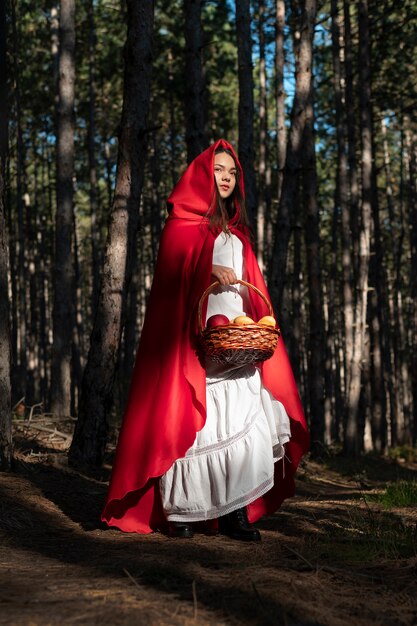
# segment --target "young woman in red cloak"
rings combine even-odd
[[[197,309],[202,292],[216,279],[222,284],[205,300],[205,319],[217,313],[226,315],[230,320],[243,313],[256,320],[269,313],[260,296],[236,283],[240,277],[256,286],[270,299],[251,245],[244,205],[243,172],[232,145],[221,139],[197,157],[188,167],[168,199],[168,216],[161,238],[157,263],[127,404],[117,448],[108,497],[101,520],[126,532],[148,533],[160,529],[176,537],[192,537],[194,522],[206,522],[207,527],[239,540],[258,541],[261,533],[251,524],[263,515],[273,513],[284,499],[294,494],[294,475],[301,457],[308,449],[309,442],[305,419],[289,361],[281,338],[272,358],[256,366],[227,368],[199,359]]]

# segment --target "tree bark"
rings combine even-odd
[[[286,341],[294,375],[298,389],[306,388],[302,366],[303,355],[306,349],[306,341],[304,324],[305,320],[303,308],[304,301],[303,300],[304,285],[303,266],[302,262],[304,250],[303,243],[302,208],[297,194],[294,208],[295,216],[295,220],[293,232],[292,263],[292,271],[290,291],[291,293],[291,316],[287,316],[291,319],[291,326],[287,328]]]
[[[177,172],[177,128],[175,110],[176,105],[175,96],[175,87],[174,72],[173,68],[174,62],[172,50],[168,50],[167,55],[168,83],[168,97],[169,119],[169,139],[170,161],[171,184],[172,188],[176,185],[178,179]]]
[[[157,142],[156,133],[152,134],[152,146],[150,168],[150,190],[151,205],[150,226],[151,230],[152,272],[156,264],[158,248],[164,219],[161,213],[161,209],[164,205],[161,195],[161,170],[160,155]]]
[[[49,189],[50,183],[48,175],[48,165],[49,155],[45,140],[43,140],[41,151],[41,187],[42,191],[41,200],[42,206],[45,207],[45,213],[37,212],[36,228],[38,235],[38,263],[36,268],[37,290],[39,297],[39,344],[40,396],[39,400],[46,406],[47,402],[49,387],[48,346],[49,317],[48,314],[48,283],[46,273],[46,267],[48,255],[47,232],[45,226],[45,218],[46,212],[49,212]]]
[[[387,345],[385,365],[387,387],[389,392],[389,412],[391,440],[387,444],[397,445],[398,425],[401,421],[399,416],[402,411],[397,374],[398,350],[397,333],[397,297],[395,293],[396,283],[394,276],[394,272],[388,271],[386,277],[387,307],[385,340]],[[394,267],[400,258],[399,249],[399,239],[396,232],[396,212],[394,206],[394,197],[392,183],[393,179],[390,166],[390,157],[388,147],[386,123],[383,116],[381,122],[382,129],[385,177],[385,193],[390,225],[388,232],[389,249],[392,253]]]
[[[284,43],[285,13],[285,0],[276,0],[276,23],[275,46],[275,76],[276,120],[277,166],[277,202],[279,206],[281,193],[286,154],[287,132],[285,122],[285,102],[284,79],[284,66],[285,62]]]
[[[72,374],[71,397],[71,415],[76,415],[77,411],[82,377],[83,365],[83,355],[85,355],[84,344],[84,328],[85,322],[83,312],[87,308],[83,306],[82,299],[82,294],[80,248],[78,242],[77,223],[75,210],[73,218],[73,244],[74,266],[73,294],[74,310],[73,340],[72,343]]]
[[[6,153],[2,144],[0,158],[0,295],[0,416],[0,471],[10,470],[12,455],[12,437],[11,420],[12,416],[11,399],[11,380],[10,376],[11,352],[9,321],[8,278],[8,249],[4,205],[4,197],[5,163]],[[0,49],[0,64],[5,60],[4,51]],[[5,31],[5,26],[0,23],[0,38]],[[1,108],[2,120],[5,112],[0,104]],[[0,84],[1,96],[5,94]],[[0,21],[3,22],[4,16],[0,14]],[[0,81],[4,80],[1,75]],[[3,127],[0,132],[4,132]]]
[[[270,211],[270,171],[268,153],[268,119],[267,96],[267,82],[265,48],[265,4],[264,0],[259,0],[259,19],[258,23],[259,43],[259,154],[258,177],[258,191],[257,232],[257,258],[259,266],[262,272],[264,271],[265,251],[265,241],[266,221],[269,217]]]
[[[39,336],[38,332],[39,326],[39,308],[36,270],[38,262],[38,246],[36,230],[36,217],[39,210],[38,193],[38,152],[36,144],[35,132],[31,140],[34,147],[32,159],[33,185],[33,192],[30,197],[27,192],[24,197],[26,230],[25,253],[27,268],[25,289],[26,289],[25,299],[27,303],[27,334],[25,344],[25,348],[27,356],[26,379],[26,405],[30,406],[39,401]]]
[[[410,439],[408,429],[410,418],[410,402],[408,369],[408,365],[406,359],[406,334],[403,305],[403,300],[401,290],[396,296],[396,317],[398,333],[397,339],[398,341],[397,364],[397,380],[400,383],[397,392],[399,394],[401,410],[398,412],[397,429],[397,442],[399,445],[410,444]]]
[[[359,259],[357,285],[357,295],[354,318],[354,331],[351,376],[348,392],[348,400],[344,447],[345,453],[350,456],[358,456],[362,449],[362,444],[358,424],[358,414],[361,389],[362,361],[365,351],[365,340],[367,315],[368,281],[372,211],[372,200],[373,194],[372,183],[373,179],[372,172],[373,155],[370,67],[370,56],[368,10],[368,0],[359,0],[359,56],[358,60],[360,85],[361,154],[362,166],[362,189],[361,220],[359,242]]]
[[[401,382],[402,416],[402,428],[399,434],[399,442],[403,445],[410,445],[412,441],[412,396],[409,361],[409,340],[407,330],[407,301],[403,276],[404,254],[404,244],[406,240],[406,233],[409,228],[406,213],[406,188],[409,169],[408,160],[408,152],[406,148],[406,139],[405,116],[401,109],[401,134],[400,197],[400,234],[398,250],[398,257],[396,261],[396,288],[398,319],[398,326],[399,370],[398,375]]]
[[[25,248],[26,238],[24,200],[25,192],[25,148],[23,138],[22,117],[21,84],[19,61],[19,43],[18,22],[16,14],[16,0],[10,1],[11,16],[12,52],[13,64],[13,77],[15,85],[16,137],[17,151],[16,178],[17,230],[13,223],[13,229],[16,233],[14,251],[12,246],[12,256],[15,266],[11,264],[13,321],[12,336],[12,361],[14,365],[12,373],[13,384],[12,389],[14,395],[19,398],[26,395],[26,382],[27,360],[26,344],[27,326],[27,312],[26,291],[27,267],[25,255]]]
[[[270,203],[269,212],[266,217],[265,234],[265,246],[264,261],[266,265],[266,275],[270,274],[268,264],[270,259],[273,242],[273,236],[281,194],[286,153],[287,137],[287,132],[285,122],[285,106],[284,73],[285,56],[284,49],[285,5],[284,0],[277,0],[275,4],[275,56],[274,60],[275,68],[275,97],[276,153],[277,157],[276,166],[277,170],[276,177],[276,190],[273,201],[270,197]],[[272,195],[272,189],[269,194]]]
[[[303,188],[305,219],[306,260],[308,280],[309,306],[309,332],[308,365],[310,408],[311,450],[314,455],[323,451],[325,429],[324,408],[324,353],[325,349],[320,260],[320,244],[319,211],[317,200],[317,178],[315,152],[313,89],[311,85],[307,111],[307,117],[304,133]]]
[[[410,366],[410,370],[412,378],[413,418],[412,416],[412,442],[414,446],[417,444],[417,133],[415,128],[410,128],[410,120],[406,129],[406,142],[408,153],[408,162],[409,166],[408,179],[409,230],[411,259],[411,298],[412,302],[411,309],[410,321],[412,340]]]
[[[205,102],[204,89],[205,91],[202,61],[203,34],[201,20],[202,0],[184,0],[185,32],[185,108],[187,155],[188,164],[208,146],[205,130],[204,106]]]
[[[384,367],[384,361],[383,357],[384,347],[382,336],[382,330],[385,326],[384,321],[385,317],[383,313],[385,306],[384,300],[385,290],[383,286],[382,265],[382,256],[378,207],[375,198],[374,203],[374,241],[370,267],[370,276],[373,284],[373,288],[370,293],[369,304],[369,330],[371,347],[370,356],[371,360],[370,369],[371,403],[371,428],[373,449],[379,453],[385,452],[387,443],[386,402]]]
[[[238,147],[239,157],[244,173],[247,211],[252,221],[256,214],[256,188],[254,164],[254,140],[253,131],[254,109],[252,63],[252,44],[251,31],[250,0],[238,0],[236,4],[236,23],[238,58],[239,104],[238,114],[239,134],[239,143]]]
[[[316,0],[305,0],[301,17],[298,52],[296,60],[296,84],[291,116],[291,128],[289,133],[286,156],[283,185],[279,208],[277,223],[275,228],[273,250],[271,260],[269,264],[269,287],[274,308],[280,313],[286,274],[287,254],[290,235],[292,213],[297,190],[297,181],[302,162],[303,135],[307,117],[307,110],[312,78],[311,68],[312,64],[312,47],[316,9]]]
[[[354,283],[356,282],[357,276],[357,268],[359,256],[359,193],[358,172],[356,154],[356,117],[354,81],[353,60],[350,9],[353,3],[348,0],[343,0],[344,14],[344,53],[346,118],[347,127],[348,159],[349,168],[348,169],[350,196],[350,211],[349,211],[352,247],[352,271]]]
[[[128,0],[127,39],[125,50],[125,67],[122,117],[119,144],[115,194],[111,214],[98,307],[93,329],[88,359],[83,378],[79,408],[79,415],[69,453],[70,462],[97,466],[101,464],[107,439],[108,426],[107,419],[112,400],[112,389],[119,358],[120,346],[133,258],[135,254],[140,199],[142,190],[147,143],[147,122],[150,98],[152,59],[152,36],[154,13],[154,0]]]
[[[57,6],[52,6],[50,14],[51,18],[51,53],[52,61],[53,83],[55,89],[54,96],[54,116],[55,134],[57,134],[56,126],[58,115],[59,93],[58,89],[59,71],[59,18]]]
[[[97,221],[99,206],[99,199],[97,177],[97,165],[95,143],[96,129],[95,116],[96,94],[95,71],[96,39],[94,12],[94,0],[89,0],[87,8],[89,28],[89,64],[88,68],[89,72],[89,105],[88,144],[89,178],[90,188],[91,240],[92,270],[92,316],[93,320],[98,299],[99,281],[100,243]]]
[[[59,78],[58,83],[59,101],[58,105],[56,159],[57,169],[56,198],[55,251],[53,281],[54,287],[53,320],[53,338],[51,377],[51,412],[56,416],[69,416],[71,407],[71,372],[72,338],[74,318],[73,303],[73,259],[72,248],[73,208],[74,144],[75,57],[75,0],[61,0],[60,7],[59,50]]]
[[[12,417],[11,396],[11,374],[10,370],[11,358],[11,347],[9,321],[8,274],[8,246],[6,230],[5,209],[5,179],[8,139],[7,81],[7,62],[6,41],[7,37],[6,14],[6,3],[2,3],[0,9],[0,471],[6,471],[11,469],[12,453],[12,434],[11,421]]]
[[[325,367],[325,443],[329,444],[335,441],[339,441],[339,428],[342,421],[343,413],[341,370],[339,359],[339,340],[340,326],[339,322],[340,306],[337,287],[338,269],[338,249],[339,213],[338,206],[335,202],[333,210],[331,233],[331,261],[328,284],[323,283],[323,293],[325,305],[326,360]]]
[[[337,148],[337,167],[335,200],[336,206],[340,208],[341,218],[341,237],[342,247],[341,251],[343,292],[343,306],[345,341],[345,372],[346,388],[349,388],[350,371],[353,349],[353,294],[352,285],[353,281],[352,270],[352,246],[350,226],[349,188],[348,171],[348,162],[346,148],[344,105],[344,96],[342,86],[341,49],[341,32],[338,0],[332,0],[331,4],[332,22],[332,49],[334,80]]]

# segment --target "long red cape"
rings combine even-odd
[[[176,459],[183,457],[195,440],[196,433],[204,426],[206,415],[206,393],[205,370],[197,355],[197,306],[202,293],[211,281],[213,247],[217,233],[212,232],[206,216],[214,193],[213,163],[216,147],[221,146],[232,151],[240,171],[243,187],[243,176],[239,162],[231,146],[223,140],[219,140],[195,159],[185,172],[168,200],[169,215],[161,237],[158,258],[125,413],[116,453],[107,501],[102,514],[102,520],[127,532],[147,533],[164,527],[166,522],[159,495],[159,477],[169,469]],[[294,494],[294,475],[301,456],[308,450],[309,440],[305,419],[288,357],[281,338],[273,357],[261,365],[262,383],[285,407],[290,418],[291,440],[286,445],[286,457],[275,465],[275,479],[273,488],[248,506],[248,519],[253,522],[264,514],[274,512],[286,498]],[[270,299],[251,246],[242,227],[237,224],[239,210],[229,224],[229,229],[243,242],[244,278],[256,286]],[[250,296],[252,310],[247,313],[256,320],[269,313],[260,297],[252,292]]]

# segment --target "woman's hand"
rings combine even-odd
[[[214,265],[213,263],[212,270],[212,276],[218,280],[221,285],[232,285],[237,283],[238,279],[235,272],[233,268],[228,267],[220,265]]]

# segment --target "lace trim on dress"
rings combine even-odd
[[[206,511],[196,511],[194,512],[184,511],[183,515],[177,513],[169,514],[167,519],[170,521],[181,521],[186,520],[190,522],[204,521],[218,518],[246,506],[269,491],[273,485],[273,475],[265,481],[247,494],[223,506],[215,507]]]

